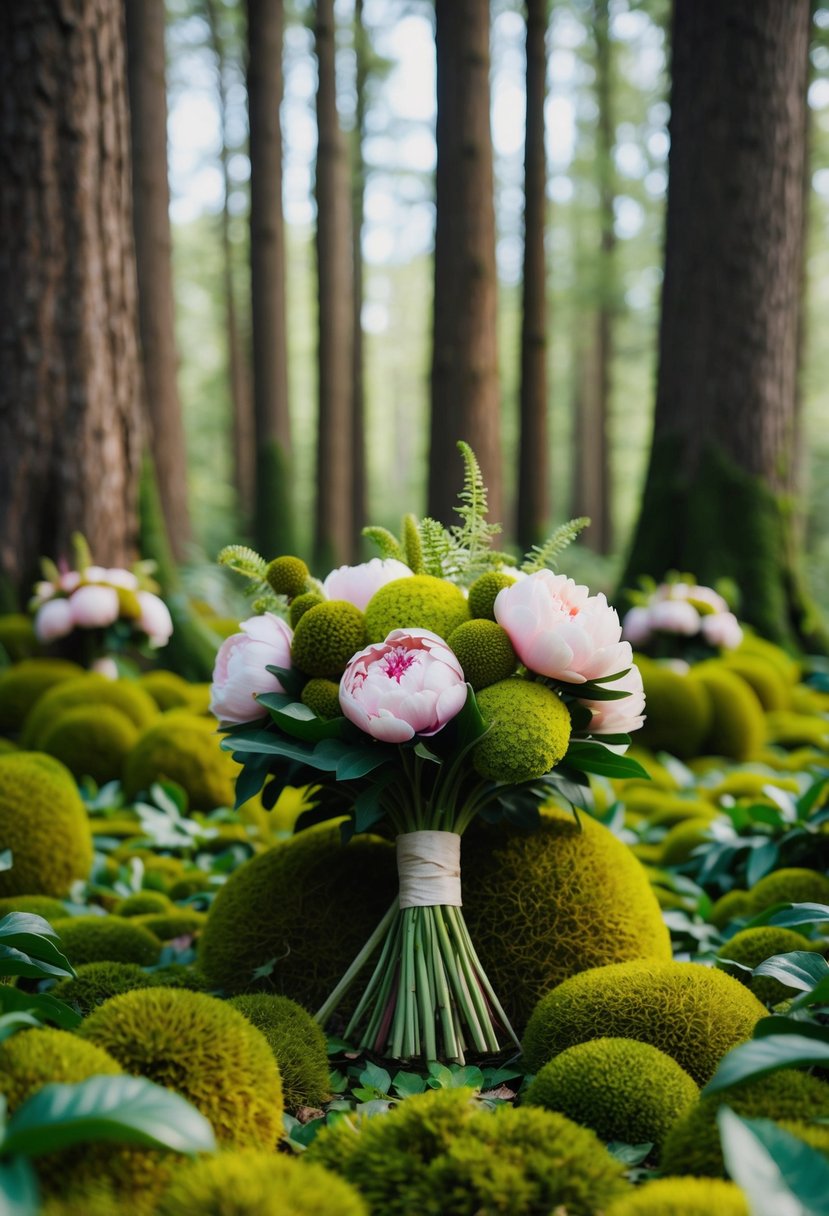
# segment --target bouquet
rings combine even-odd
[[[42,580],[35,584],[29,609],[34,615],[34,630],[39,641],[46,643],[61,641],[65,650],[85,665],[108,675],[116,676],[124,655],[131,652],[146,653],[166,645],[173,631],[170,613],[150,575],[154,563],[139,562],[131,569],[101,567],[94,564],[86,540],[79,534],[74,534],[75,569],[62,559],[57,565],[47,558],[41,559]]]
[[[613,608],[549,566],[586,521],[566,523],[517,567],[512,557],[491,547],[497,527],[486,522],[486,493],[473,452],[461,443],[466,472],[457,526],[447,529],[432,519],[405,518],[401,539],[378,527],[365,530],[381,549],[381,556],[358,566],[338,568],[318,583],[301,559],[286,555],[268,563],[247,548],[230,547],[219,560],[249,578],[259,612],[223,643],[216,660],[211,706],[227,734],[221,743],[243,767],[236,780],[239,805],[262,789],[263,804],[272,806],[285,785],[314,784],[318,819],[348,813],[344,834],[385,828],[396,837],[400,895],[316,1015],[322,1025],[375,955],[376,964],[345,1030],[345,1037],[383,1056],[464,1062],[465,1051],[495,1052],[516,1036],[482,967],[462,915],[459,840],[475,817],[531,825],[553,793],[582,806],[589,772],[646,776],[642,767],[622,754],[643,717],[643,684]]]
[[[653,579],[641,579],[641,590],[627,593],[633,604],[623,618],[623,638],[638,650],[655,658],[670,658],[696,662],[718,655],[723,650],[730,650],[739,646],[743,636],[742,628],[724,596],[713,588],[697,584],[692,576],[671,572],[663,583],[658,586]]]

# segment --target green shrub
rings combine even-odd
[[[66,1031],[50,1028],[22,1030],[0,1042],[0,1091],[5,1097],[10,1115],[28,1098],[48,1083],[77,1083],[95,1075],[119,1074],[122,1070],[114,1058],[98,1045],[84,1042]]]
[[[775,904],[783,902],[809,902],[829,905],[829,877],[815,870],[796,867],[789,867],[777,870],[760,879],[750,891],[751,907],[752,914],[756,915]]]
[[[751,1216],[744,1193],[734,1183],[716,1179],[703,1179],[680,1177],[658,1179],[613,1202],[607,1210],[604,1216]]]
[[[749,1038],[757,1021],[767,1012],[761,1003],[743,986],[723,972],[694,963],[662,962],[645,960],[596,968],[568,978],[540,1000],[528,1023],[523,1042],[524,1059],[529,1069],[534,1072],[568,1046],[600,1037],[622,1037],[648,1042],[674,1058],[701,1086],[710,1079],[723,1055],[738,1043]]]
[[[704,687],[666,666],[648,662],[640,666],[646,698],[647,712],[644,724],[637,734],[637,743],[655,751],[664,750],[683,759],[698,755],[711,724],[712,712],[710,700]]]
[[[25,660],[37,657],[42,653],[41,646],[35,634],[32,619],[21,613],[0,614],[0,646],[13,664]]]
[[[321,1027],[307,1011],[288,997],[259,993],[238,996],[230,999],[229,1004],[240,1011],[266,1038],[277,1061],[282,1079],[284,1105],[288,1111],[295,1112],[301,1107],[318,1107],[330,1097],[330,1081],[326,1039]]]
[[[19,752],[0,755],[0,841],[4,850],[11,849],[12,867],[0,872],[0,896],[39,894],[61,898],[67,895],[73,881],[87,877],[93,859],[92,842],[88,819],[73,777],[59,761],[40,753]]]
[[[711,839],[710,830],[712,819],[708,818],[690,818],[675,824],[667,833],[662,843],[660,862],[664,866],[681,865],[691,857],[697,847]]]
[[[722,930],[733,921],[739,919],[750,919],[753,914],[751,896],[747,891],[740,889],[735,889],[726,893],[716,900],[712,907],[708,919],[713,925]]]
[[[726,941],[719,951],[722,958],[753,968],[772,956],[793,951],[818,951],[818,946],[801,934],[789,929],[772,926],[761,926],[742,930]],[[766,976],[754,976],[738,967],[732,968],[725,962],[716,964],[751,989],[758,999],[769,1005],[777,1004],[796,995],[795,991],[774,978]]]
[[[72,709],[82,706],[110,707],[120,711],[141,731],[159,714],[155,702],[135,681],[111,680],[96,674],[85,674],[74,679],[64,681],[45,692],[27,716],[23,727],[22,742],[25,747],[42,750],[42,739],[56,719]]]
[[[739,658],[748,655],[761,657],[777,669],[786,683],[794,686],[800,678],[800,669],[798,664],[785,650],[773,643],[750,632],[744,630],[743,640],[738,648],[731,653]]]
[[[52,995],[70,1005],[85,1017],[111,997],[134,989],[157,986],[154,974],[144,970],[136,963],[105,962],[86,963],[78,966],[76,977],[62,980],[52,989]]]
[[[0,899],[0,918],[14,912],[28,913],[39,916],[50,922],[64,918],[68,915],[65,905],[59,900],[47,896],[35,895],[19,895]]]
[[[127,797],[134,797],[157,781],[167,778],[181,785],[187,793],[192,810],[209,811],[221,806],[233,806],[235,799],[234,781],[239,768],[229,753],[221,749],[215,721],[186,711],[175,710],[164,714],[143,732],[126,760],[124,770],[124,786]]]
[[[150,932],[162,942],[168,942],[177,937],[195,935],[203,929],[208,916],[203,912],[185,908],[166,913],[148,914],[133,918],[132,923],[136,923]]]
[[[170,671],[159,669],[143,673],[138,680],[140,687],[152,697],[160,711],[166,711],[172,709],[189,707],[191,703],[191,686],[180,676]]]
[[[115,911],[118,916],[129,918],[159,913],[167,913],[173,910],[172,900],[161,892],[153,891],[138,891],[122,899],[117,905]]]
[[[146,929],[129,920],[113,916],[91,916],[71,917],[55,922],[54,927],[60,937],[62,948],[74,967],[93,962],[110,962],[133,963],[143,966],[151,966],[157,962],[160,954],[160,941]]]
[[[712,712],[710,725],[702,744],[703,749],[712,754],[745,761],[759,750],[765,738],[766,730],[763,709],[753,689],[741,677],[718,660],[709,660],[692,668],[688,678],[701,684],[709,696]]]
[[[54,685],[81,675],[83,670],[76,664],[65,660],[46,658],[26,659],[0,673],[0,733],[15,733],[19,731],[25,719],[40,697]]]
[[[767,741],[785,748],[799,748],[805,746],[811,746],[826,750],[829,745],[829,720],[824,716],[820,715],[796,713],[790,711],[780,710],[766,714]]]
[[[724,656],[721,661],[727,669],[735,672],[753,689],[764,710],[769,711],[788,710],[792,701],[792,685],[785,677],[778,666],[763,656],[744,653],[737,651]]]
[[[126,715],[116,708],[91,703],[60,712],[44,726],[39,735],[41,749],[64,763],[78,780],[88,776],[100,785],[112,780],[120,780],[125,759],[138,737],[138,729]]]

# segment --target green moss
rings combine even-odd
[[[472,583],[469,589],[469,597],[468,601],[470,614],[473,618],[494,621],[494,602],[500,591],[515,583],[515,578],[500,571],[491,571],[482,575]]]
[[[190,909],[179,909],[172,912],[142,915],[134,918],[131,923],[138,924],[151,933],[163,943],[178,937],[196,935],[203,929],[207,919],[206,913]]]
[[[718,660],[709,660],[692,668],[688,678],[700,682],[709,696],[712,708],[711,724],[702,745],[709,753],[746,761],[761,747],[765,737],[765,721],[762,707],[753,690],[742,678]]]
[[[229,1004],[240,1011],[266,1038],[277,1061],[282,1079],[284,1104],[288,1111],[294,1113],[301,1107],[318,1107],[330,1097],[330,1081],[326,1039],[321,1027],[308,1012],[295,1002],[286,997],[262,993],[232,997]]]
[[[581,1125],[590,1127],[604,1142],[619,1141],[629,1144],[653,1143],[657,1158],[668,1131],[689,1106],[698,1099],[699,1091],[695,1082],[672,1058],[649,1044],[630,1039],[599,1038],[567,1048],[543,1066],[527,1090],[524,1101],[564,1115]]]
[[[710,840],[711,816],[707,818],[690,818],[674,825],[668,832],[662,844],[661,864],[668,866],[680,865],[687,861],[698,846]]]
[[[0,673],[0,732],[15,733],[19,731],[24,721],[37,701],[54,685],[82,675],[82,669],[77,664],[64,660],[47,658],[39,659],[35,658],[22,661]]]
[[[24,614],[16,613],[0,614],[0,646],[12,663],[36,657],[42,653],[41,646],[35,634],[32,619]]]
[[[118,916],[129,918],[158,913],[166,913],[172,911],[172,899],[160,892],[150,891],[140,891],[132,894],[123,899],[117,904],[115,911]]]
[[[740,645],[732,654],[738,657],[749,656],[761,658],[775,668],[785,682],[791,686],[795,685],[800,679],[800,664],[784,648],[749,630],[744,630],[743,638]]]
[[[75,967],[92,962],[121,962],[150,966],[157,962],[160,952],[160,943],[152,933],[131,921],[116,916],[93,916],[71,917],[55,922],[54,927],[60,938],[63,951]]]
[[[708,787],[706,791],[714,801],[718,801],[727,796],[737,799],[765,800],[764,789],[769,786],[795,794],[799,793],[800,788],[797,779],[764,772],[758,772],[745,769],[735,769],[722,777],[714,786]]]
[[[593,1216],[627,1188],[619,1163],[613,1160],[593,1133],[556,1114],[536,1108],[515,1109],[504,1104],[492,1112],[474,1102],[468,1089],[435,1091],[410,1098],[381,1118],[364,1119],[355,1124],[352,1118],[344,1118],[320,1132],[306,1153],[306,1159],[330,1167],[355,1185],[364,1194],[371,1212],[388,1216],[478,1216],[483,1213],[509,1213],[514,1216],[567,1211],[568,1216]]]
[[[789,748],[807,746],[814,746],[825,751],[829,746],[829,720],[823,716],[802,714],[784,710],[780,710],[766,714],[767,738],[770,743]]]
[[[89,1015],[78,1032],[87,1040],[105,1048],[126,1072],[146,1077],[177,1092],[194,1104],[211,1123],[219,1143],[273,1149],[282,1134],[282,1091],[278,1067],[266,1040],[237,1010],[211,996],[182,989],[152,988],[128,992],[110,999]]]
[[[753,914],[750,894],[746,891],[739,889],[733,889],[722,896],[713,904],[708,920],[719,929],[724,929],[733,921],[739,919],[749,919]]]
[[[701,1086],[709,1081],[723,1055],[735,1045],[749,1038],[757,1021],[767,1012],[762,1004],[746,988],[722,972],[694,963],[662,962],[646,960],[622,963],[585,971],[564,981],[539,1001],[529,1021],[522,1044],[526,1064],[532,1072],[569,1046],[603,1036],[631,1038],[650,1043],[674,1058]]]
[[[465,918],[480,959],[514,1026],[523,1027],[540,997],[566,978],[588,968],[645,957],[663,960],[671,959],[670,938],[644,870],[627,847],[604,826],[584,815],[580,827],[569,812],[548,808],[537,831],[526,833],[476,824],[463,836],[461,864]]]
[[[85,1017],[111,997],[135,989],[155,986],[154,973],[149,973],[136,963],[105,962],[88,963],[78,966],[76,977],[62,980],[52,989],[52,995],[72,1006]]]
[[[39,916],[50,922],[67,917],[67,911],[63,903],[56,899],[39,895],[20,895],[0,898],[0,918],[14,912],[28,913]]]
[[[366,646],[366,621],[361,611],[346,601],[327,601],[311,608],[303,614],[295,629],[291,649],[292,663],[308,676],[339,679],[351,658]]]
[[[712,717],[712,708],[705,687],[663,665],[648,662],[640,667],[646,699],[647,711],[644,726],[636,733],[639,744],[654,750],[664,750],[683,759],[688,759],[698,754],[709,731]]]
[[[791,1070],[781,1070],[702,1098],[675,1125],[668,1136],[664,1148],[662,1164],[666,1173],[685,1174],[717,1177],[725,1174],[716,1117],[721,1105],[725,1104],[737,1114],[745,1118],[784,1119],[806,1123],[809,1119],[829,1117],[829,1085],[813,1076]]]
[[[497,682],[505,680],[515,672],[518,662],[514,649],[505,630],[493,620],[477,619],[465,622],[452,632],[448,640],[450,647],[460,662],[465,677],[476,692]]]
[[[214,885],[210,883],[209,875],[203,871],[187,873],[175,880],[169,888],[168,895],[171,901],[181,901],[189,899],[191,896],[216,889]]]
[[[561,699],[546,685],[515,677],[491,685],[480,692],[478,703],[481,713],[489,729],[472,751],[473,765],[479,774],[492,780],[506,782],[523,782],[546,774],[564,757],[569,743],[571,727],[569,711]]]
[[[461,589],[442,579],[427,575],[416,576],[395,580],[378,589],[366,607],[365,616],[368,641],[372,643],[384,641],[388,634],[396,629],[415,628],[428,629],[445,640],[460,625],[470,617],[468,605]]]
[[[302,617],[309,609],[325,602],[324,596],[317,592],[307,592],[296,597],[291,603],[289,610],[289,622],[292,629],[296,629],[297,626]]]
[[[19,752],[0,755],[0,840],[4,849],[11,849],[13,865],[9,869],[0,871],[0,896],[39,894],[61,898],[67,895],[73,880],[87,878],[93,857],[91,833],[87,816],[72,775],[59,761],[40,753]]]
[[[792,699],[792,688],[777,666],[761,656],[742,652],[732,652],[723,657],[722,662],[727,669],[735,672],[750,685],[756,694],[764,710],[768,711],[785,710],[790,707]]]
[[[68,680],[44,693],[27,717],[23,729],[22,742],[25,747],[42,750],[41,741],[56,719],[71,709],[94,706],[99,707],[108,706],[120,711],[140,730],[149,725],[158,715],[157,707],[151,696],[134,681],[110,680],[96,674],[86,674],[76,679]]]
[[[171,709],[188,707],[191,699],[191,686],[180,676],[170,671],[159,669],[141,674],[138,680],[139,686],[153,698],[159,710],[164,711]]]
[[[306,590],[310,577],[310,572],[306,563],[299,557],[288,555],[273,559],[269,564],[266,573],[267,580],[274,592],[278,595],[283,595],[291,599],[301,596]]]
[[[757,914],[774,904],[784,902],[829,904],[829,877],[815,870],[797,867],[789,867],[777,870],[758,881],[750,892],[752,914]]]
[[[78,780],[88,777],[100,785],[113,780],[120,780],[125,759],[138,737],[138,729],[126,715],[114,707],[92,704],[73,708],[60,713],[39,732],[41,749],[64,763]]]
[[[124,786],[127,796],[132,798],[163,778],[176,782],[186,790],[191,810],[209,811],[221,806],[233,806],[235,799],[235,776],[239,770],[229,753],[222,750],[214,722],[185,711],[171,711],[162,716],[142,733],[126,760],[124,768]]]
[[[156,1216],[302,1216],[368,1216],[368,1210],[358,1192],[347,1182],[321,1166],[283,1156],[230,1152],[191,1163],[176,1173],[175,1179],[160,1201]]]
[[[793,951],[818,951],[818,947],[801,934],[789,929],[772,926],[760,926],[740,931],[723,944],[719,952],[722,958],[753,968],[772,956]],[[730,967],[726,961],[716,964],[751,989],[758,999],[769,1005],[777,1004],[796,995],[793,989],[769,976],[754,976],[738,967]]]
[[[22,1030],[0,1042],[0,1093],[4,1094],[10,1115],[30,1096],[49,1083],[74,1084],[95,1075],[113,1075],[122,1071],[116,1060],[99,1046],[79,1040],[76,1035],[58,1029],[45,1028]]]
[[[710,802],[700,798],[663,797],[664,800],[660,809],[653,811],[648,818],[652,826],[672,827],[678,824],[692,820],[697,821],[704,820],[709,822],[715,818],[715,812]],[[629,810],[635,809],[628,806]]]
[[[199,943],[199,962],[210,983],[228,992],[269,991],[289,996],[311,1011],[319,1007],[373,931],[395,897],[398,888],[394,848],[387,842],[363,835],[342,846],[338,825],[324,824],[277,845],[240,866],[218,891]],[[253,972],[269,963],[272,973],[256,976]]]
[[[734,1183],[716,1179],[703,1179],[678,1177],[655,1180],[614,1202],[606,1211],[605,1216],[751,1216],[745,1195]]]
[[[312,710],[318,717],[328,720],[342,715],[339,700],[339,685],[330,679],[315,678],[308,681],[301,692],[301,701]]]

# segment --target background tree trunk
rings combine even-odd
[[[317,116],[318,138],[315,190],[317,206],[316,242],[318,270],[319,344],[318,356],[319,396],[317,453],[317,495],[314,547],[315,561],[320,571],[350,561],[355,547],[352,526],[352,412],[353,329],[352,226],[347,151],[337,112],[335,62],[336,32],[333,0],[316,0],[315,41],[318,64]]]
[[[628,585],[641,573],[660,577],[672,567],[693,572],[706,583],[723,576],[735,579],[742,593],[741,615],[762,633],[783,644],[825,645],[809,620],[794,553],[790,500],[794,486],[796,393],[800,296],[806,89],[810,22],[810,0],[780,4],[775,0],[675,0],[673,30],[673,74],[666,253],[654,436],[641,513],[625,575]]]
[[[549,523],[549,466],[547,408],[547,322],[545,228],[546,206],[546,168],[544,108],[546,93],[546,38],[549,0],[527,0],[526,73],[526,124],[524,164],[525,186],[521,351],[519,473],[517,517],[517,538],[522,549],[528,550],[542,539]]]
[[[363,0],[355,0],[354,10],[355,82],[355,118],[352,153],[352,235],[353,272],[352,453],[352,532],[356,544],[367,521],[367,490],[364,361],[364,344],[362,324],[363,286],[362,238],[366,169],[363,153],[365,133],[368,82],[371,58],[367,32],[363,20]]]
[[[282,64],[283,0],[248,0],[248,82],[251,176],[251,250],[254,399],[257,463],[254,544],[268,558],[294,549],[293,513],[290,480],[291,434],[287,371],[284,223],[282,205],[282,142],[279,111],[283,88]]]
[[[491,520],[503,519],[496,321],[497,282],[495,252],[492,146],[490,127],[489,46],[490,17],[488,0],[436,0],[437,96],[437,142],[435,272],[428,513],[448,524],[457,521],[453,511],[462,481],[462,466],[455,445],[460,438],[473,445],[488,486]]]
[[[0,576],[24,598],[40,554],[68,555],[71,532],[85,533],[96,561],[106,565],[128,562],[135,557],[141,418],[136,289],[130,178],[130,147],[122,0],[31,0],[24,4],[0,5],[0,268]]]
[[[187,495],[187,466],[184,427],[177,383],[178,357],[176,346],[167,160],[167,113],[164,0],[126,0],[127,65],[132,151],[133,216],[138,283],[139,318],[148,431],[164,517],[173,554],[178,561],[184,559],[191,534]]]

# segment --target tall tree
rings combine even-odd
[[[315,42],[318,67],[317,109],[318,137],[315,189],[317,211],[316,240],[318,273],[319,344],[318,351],[319,397],[317,449],[317,492],[314,545],[315,561],[320,568],[349,561],[355,548],[352,526],[353,298],[352,228],[347,150],[337,111],[335,62],[336,42],[334,0],[317,0],[315,15]]]
[[[526,0],[526,115],[524,169],[524,244],[522,296],[519,469],[517,520],[517,535],[520,546],[526,550],[541,540],[549,521],[549,464],[547,410],[547,322],[545,232],[546,200],[546,166],[544,109],[546,94],[548,0]]]
[[[627,565],[626,583],[645,573],[658,577],[671,567],[692,571],[707,583],[723,575],[735,579],[742,593],[741,615],[765,635],[784,644],[826,644],[810,616],[798,572],[791,522],[794,473],[807,69],[811,0],[730,0],[675,0],[672,37],[673,61],[666,254],[654,436],[641,511]]]
[[[134,556],[141,422],[137,313],[130,177],[130,145],[122,0],[31,0],[24,4],[0,4],[0,264],[0,562],[0,580],[22,596],[27,590],[39,554],[68,554],[71,532],[85,533],[95,558],[103,564],[122,563]]]
[[[164,0],[126,0],[127,64],[132,151],[133,215],[138,282],[139,318],[149,439],[164,516],[173,554],[181,561],[191,536],[187,494],[187,464],[183,420],[177,382],[178,356],[176,350],[167,159],[167,113]]]
[[[490,23],[489,0],[436,0],[437,100],[437,146],[434,299],[428,513],[450,523],[462,478],[455,445],[460,438],[474,446],[488,486],[491,515],[497,521],[502,515],[502,491],[496,323],[497,287],[493,190],[493,162],[490,124],[489,45]]]
[[[352,531],[354,538],[359,537],[367,518],[367,484],[365,418],[364,337],[362,325],[363,287],[362,237],[366,180],[366,167],[363,152],[363,143],[366,133],[367,93],[371,62],[371,53],[363,16],[363,0],[354,0],[355,87],[355,117],[352,152],[353,353],[352,372]]]
[[[284,220],[282,206],[282,140],[279,111],[283,90],[282,53],[284,15],[283,0],[248,0],[248,86],[251,172],[251,250],[254,399],[257,462],[254,537],[257,548],[270,557],[293,549],[293,516],[290,488],[291,433],[287,370]]]

